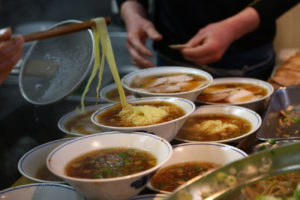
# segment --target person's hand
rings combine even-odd
[[[121,14],[125,22],[127,31],[127,42],[126,46],[132,59],[133,64],[141,68],[154,67],[154,63],[148,59],[148,58],[153,56],[152,52],[146,47],[146,39],[149,38],[153,40],[158,40],[162,39],[161,34],[155,29],[154,25],[150,21],[145,18],[145,12],[139,3],[132,1],[128,1],[123,4],[121,8]]]
[[[22,56],[22,49],[24,42],[23,38],[19,37],[11,38],[11,30],[9,29],[1,29],[0,32],[0,83],[1,85],[4,81],[9,75],[12,69],[17,63]]]
[[[198,33],[186,44],[187,48],[182,49],[181,52],[184,58],[189,61],[198,65],[211,63],[220,60],[224,54],[227,49],[234,40],[233,33],[229,30],[230,28],[223,22],[217,22],[219,23],[214,23],[207,26],[202,29],[200,29]]]
[[[258,14],[254,9],[249,7],[245,9],[239,13],[227,19],[214,23],[210,24],[203,28],[198,31],[199,32],[184,45],[188,47],[183,49],[182,48],[181,52],[184,58],[189,61],[198,65],[212,63],[220,60],[231,43],[236,40],[248,33],[253,31],[259,26],[260,20]]]

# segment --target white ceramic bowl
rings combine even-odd
[[[271,95],[273,94],[274,90],[273,86],[269,83],[258,79],[250,78],[230,77],[226,77],[228,78],[215,78],[210,86],[217,85],[215,84],[231,83],[235,83],[252,84],[260,86],[266,89],[267,93],[267,95],[261,98],[256,100],[252,100],[244,102],[236,103],[229,103],[225,105],[235,105],[245,107],[256,111],[264,109],[266,105],[265,104]],[[196,98],[196,102],[203,104],[212,104],[212,105],[216,104],[220,104],[221,103],[204,102],[197,99]]]
[[[135,197],[128,199],[131,200],[162,200],[166,198],[164,197],[168,197],[164,194],[148,194],[144,195],[139,195]]]
[[[112,90],[118,89],[117,88],[115,83],[111,84],[110,84],[101,89],[100,94],[100,98],[107,102],[113,103],[120,102],[115,100],[114,99],[110,99],[107,95],[107,93],[111,91]],[[128,95],[127,94],[126,99],[129,100],[136,99],[136,97],[132,94]]]
[[[173,152],[171,157],[161,168],[180,163],[185,162],[197,161],[204,162],[210,162],[218,164],[222,166],[237,160],[247,157],[247,154],[241,150],[235,147],[229,145],[218,143],[214,143],[208,142],[206,143],[186,143],[173,146]],[[168,194],[170,192],[154,188],[151,183],[151,179],[147,182],[147,187],[157,192]]]
[[[27,178],[36,182],[45,182],[60,183],[65,182],[61,179],[60,181],[54,181],[44,180],[37,177],[37,172],[44,164],[46,167],[46,162],[48,154],[54,149],[60,145],[66,142],[71,140],[73,138],[64,138],[58,140],[52,141],[38,146],[32,149],[23,155],[20,159],[18,163],[18,169],[21,174]]]
[[[73,188],[69,186],[61,184],[45,183],[41,183],[39,184],[33,184],[23,185],[16,187],[8,188],[4,190],[0,191],[0,197],[1,199],[10,200],[87,200],[83,195],[78,192]]]
[[[57,124],[59,129],[63,132],[69,135],[74,136],[83,136],[88,135],[83,133],[79,132],[76,132],[68,130],[65,126],[68,121],[73,119],[73,118],[78,116],[81,115],[80,111],[76,110],[75,110],[68,113],[61,117]],[[104,106],[106,106],[109,104],[97,104],[99,105],[95,105],[87,106],[85,108],[85,112],[94,111],[95,111],[100,108]],[[88,129],[91,133],[95,133],[104,132],[102,131],[97,129],[94,124],[90,121],[90,125],[91,125]]]
[[[191,116],[195,115],[208,114],[231,114],[238,117],[243,118],[250,122],[251,123],[251,127],[250,131],[240,136],[222,140],[210,141],[208,142],[216,142],[223,143],[236,142],[254,133],[260,128],[262,121],[262,120],[259,114],[252,110],[244,107],[229,105],[203,105],[205,106],[200,106]],[[179,138],[175,138],[178,140],[184,142],[200,142],[202,141],[198,141],[184,140]]]
[[[213,80],[212,76],[208,73],[199,69],[193,68],[184,67],[168,66],[164,66],[166,67],[161,67],[149,68],[132,72],[132,73],[125,75],[122,79],[122,83],[123,87],[130,91],[134,94],[140,97],[166,96],[173,97],[178,97],[187,99],[191,101],[195,101],[197,96],[201,93],[201,91],[207,87],[211,84]],[[205,77],[207,80],[207,84],[201,86],[190,91],[181,92],[173,93],[155,93],[147,92],[147,91],[134,88],[131,88],[130,86],[135,77],[139,76],[140,77],[144,77],[152,75],[164,74],[168,74],[166,73],[186,73],[199,75]]]
[[[53,150],[49,155],[47,159],[47,165],[51,172],[60,177],[79,191],[83,193],[88,199],[111,200],[118,200],[127,199],[135,196],[145,187],[149,174],[155,171],[169,159],[172,153],[172,146],[164,139],[154,135],[143,133],[104,132],[104,133],[95,134],[77,138],[62,145]],[[149,169],[142,172],[121,177],[111,178],[96,179],[74,178],[66,175],[65,168],[68,163],[75,158],[81,155],[98,149],[107,148],[111,148],[113,147],[124,147],[137,148],[151,152],[157,159],[157,165]]]
[[[113,130],[130,132],[133,131],[141,131],[145,132],[152,133],[169,141],[170,141],[175,138],[175,137],[177,133],[180,129],[189,115],[195,110],[195,106],[194,103],[188,100],[180,98],[172,97],[150,97],[148,98],[144,98],[128,101],[130,103],[134,103],[151,102],[156,101],[160,102],[162,101],[172,103],[178,106],[184,110],[185,111],[185,115],[179,118],[166,122],[147,126],[127,127],[120,127],[108,126],[101,124],[97,121],[96,116],[100,113],[110,108],[113,105],[109,105],[98,110],[93,114],[91,118],[93,123],[94,123],[99,126],[105,130]]]

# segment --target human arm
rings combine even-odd
[[[156,41],[162,39],[162,35],[156,30],[152,22],[147,19],[147,15],[146,11],[143,6],[139,3],[135,1],[125,1],[121,6],[120,12],[121,16],[125,23],[127,32],[127,42],[126,46],[128,50],[134,64],[140,68],[153,67],[154,63],[147,59],[147,57],[152,57],[153,53],[146,47],[146,39],[149,38]]]
[[[190,49],[185,49],[181,51],[182,55],[188,60],[196,64],[207,64],[218,61],[221,59],[227,49],[233,42],[257,29],[267,27],[271,24],[281,15],[286,11],[299,2],[299,0],[254,0],[249,6],[237,14],[222,21],[210,24],[199,31],[188,43],[192,48]]]
[[[24,42],[23,38],[19,37],[11,38],[11,34],[12,34],[10,29],[1,29],[0,32],[0,83],[1,85],[4,81],[9,75],[12,69],[17,63],[22,56],[22,49]]]
[[[252,32],[258,27],[260,23],[260,19],[258,14],[256,10],[252,7],[248,7],[243,10],[235,15],[221,21],[210,24],[203,28],[199,30],[197,34],[186,43],[189,48],[185,48],[181,50],[183,57],[187,60],[191,62],[199,65],[212,63],[220,60],[231,43],[240,38],[246,34]]]

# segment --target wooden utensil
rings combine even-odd
[[[169,45],[169,48],[177,50],[180,50],[185,48],[189,48],[189,46],[185,44],[171,44],[173,45]]]
[[[84,30],[93,26],[95,23],[94,21],[90,20],[91,21],[86,21],[81,23],[77,23],[61,26],[57,27],[42,31],[30,33],[21,36],[23,37],[25,42],[29,42],[31,41],[44,39],[48,38],[62,35],[76,32]],[[105,18],[106,23],[109,24],[111,20],[108,16],[107,18]]]

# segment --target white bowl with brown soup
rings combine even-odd
[[[202,175],[221,166],[225,165],[236,160],[241,159],[247,156],[247,154],[241,150],[232,146],[224,144],[214,143],[209,142],[205,143],[185,143],[173,146],[173,152],[171,158],[157,171],[155,173],[147,183],[147,187],[157,192],[162,193],[170,193],[175,190],[180,186],[188,181],[192,180],[194,177]]]
[[[183,142],[218,142],[222,143],[235,142],[252,134],[256,132],[261,125],[262,120],[259,114],[252,110],[243,107],[228,105],[208,105],[204,106],[200,106],[193,114],[191,114],[188,118],[176,136],[176,139]]]
[[[126,75],[122,79],[122,84],[124,88],[130,91],[135,95],[139,97],[167,96],[184,98],[195,102],[197,96],[201,93],[201,91],[210,85],[213,79],[211,75],[204,71],[195,68],[181,67],[167,66],[165,67],[158,67],[145,69],[136,71]]]
[[[172,97],[152,97],[144,98],[128,101],[128,105],[124,109],[121,104],[117,103],[118,104],[109,105],[98,110],[93,114],[91,118],[93,123],[105,130],[113,130],[130,132],[131,131],[141,131],[155,134],[169,141],[175,138],[176,135],[187,118],[195,109],[194,103],[188,100],[180,98]]]
[[[102,99],[107,102],[113,103],[120,102],[120,96],[117,89],[116,84],[112,83],[114,84],[110,84],[101,89],[100,94],[101,99]],[[124,90],[127,101],[128,100],[136,99],[132,93],[132,92],[129,91],[125,89]]]
[[[95,105],[87,106],[85,107],[85,111],[83,112],[79,109],[77,109],[68,113],[61,117],[59,121],[58,122],[58,128],[63,132],[69,135],[76,136],[82,136],[96,133],[103,132],[103,130],[102,129],[91,122],[91,115],[98,109],[104,106],[109,105],[107,104],[97,104],[99,105]]]
[[[253,110],[259,110],[264,108],[265,106],[264,104],[274,92],[273,86],[267,82],[257,79],[249,78],[230,77],[226,78],[218,78],[214,79],[212,84],[208,87],[202,91],[202,93],[198,96],[196,101],[203,104],[223,104],[236,105],[245,107],[249,108]]]
[[[64,180],[84,195],[89,199],[114,200],[124,200],[135,196],[145,188],[149,175],[156,170],[170,158],[172,153],[172,147],[167,141],[160,137],[151,134],[134,132],[130,133],[116,132],[105,132],[101,133],[79,137],[60,146],[53,150],[49,155],[47,159],[47,165],[50,171]]]
[[[71,140],[73,138],[64,138],[62,139],[61,139],[42,144],[34,148],[27,152],[22,156],[18,162],[18,169],[21,174],[32,181],[44,183],[45,182],[60,183],[64,182],[63,180],[49,171],[46,164],[46,160],[49,153],[58,146],[66,142]]]

